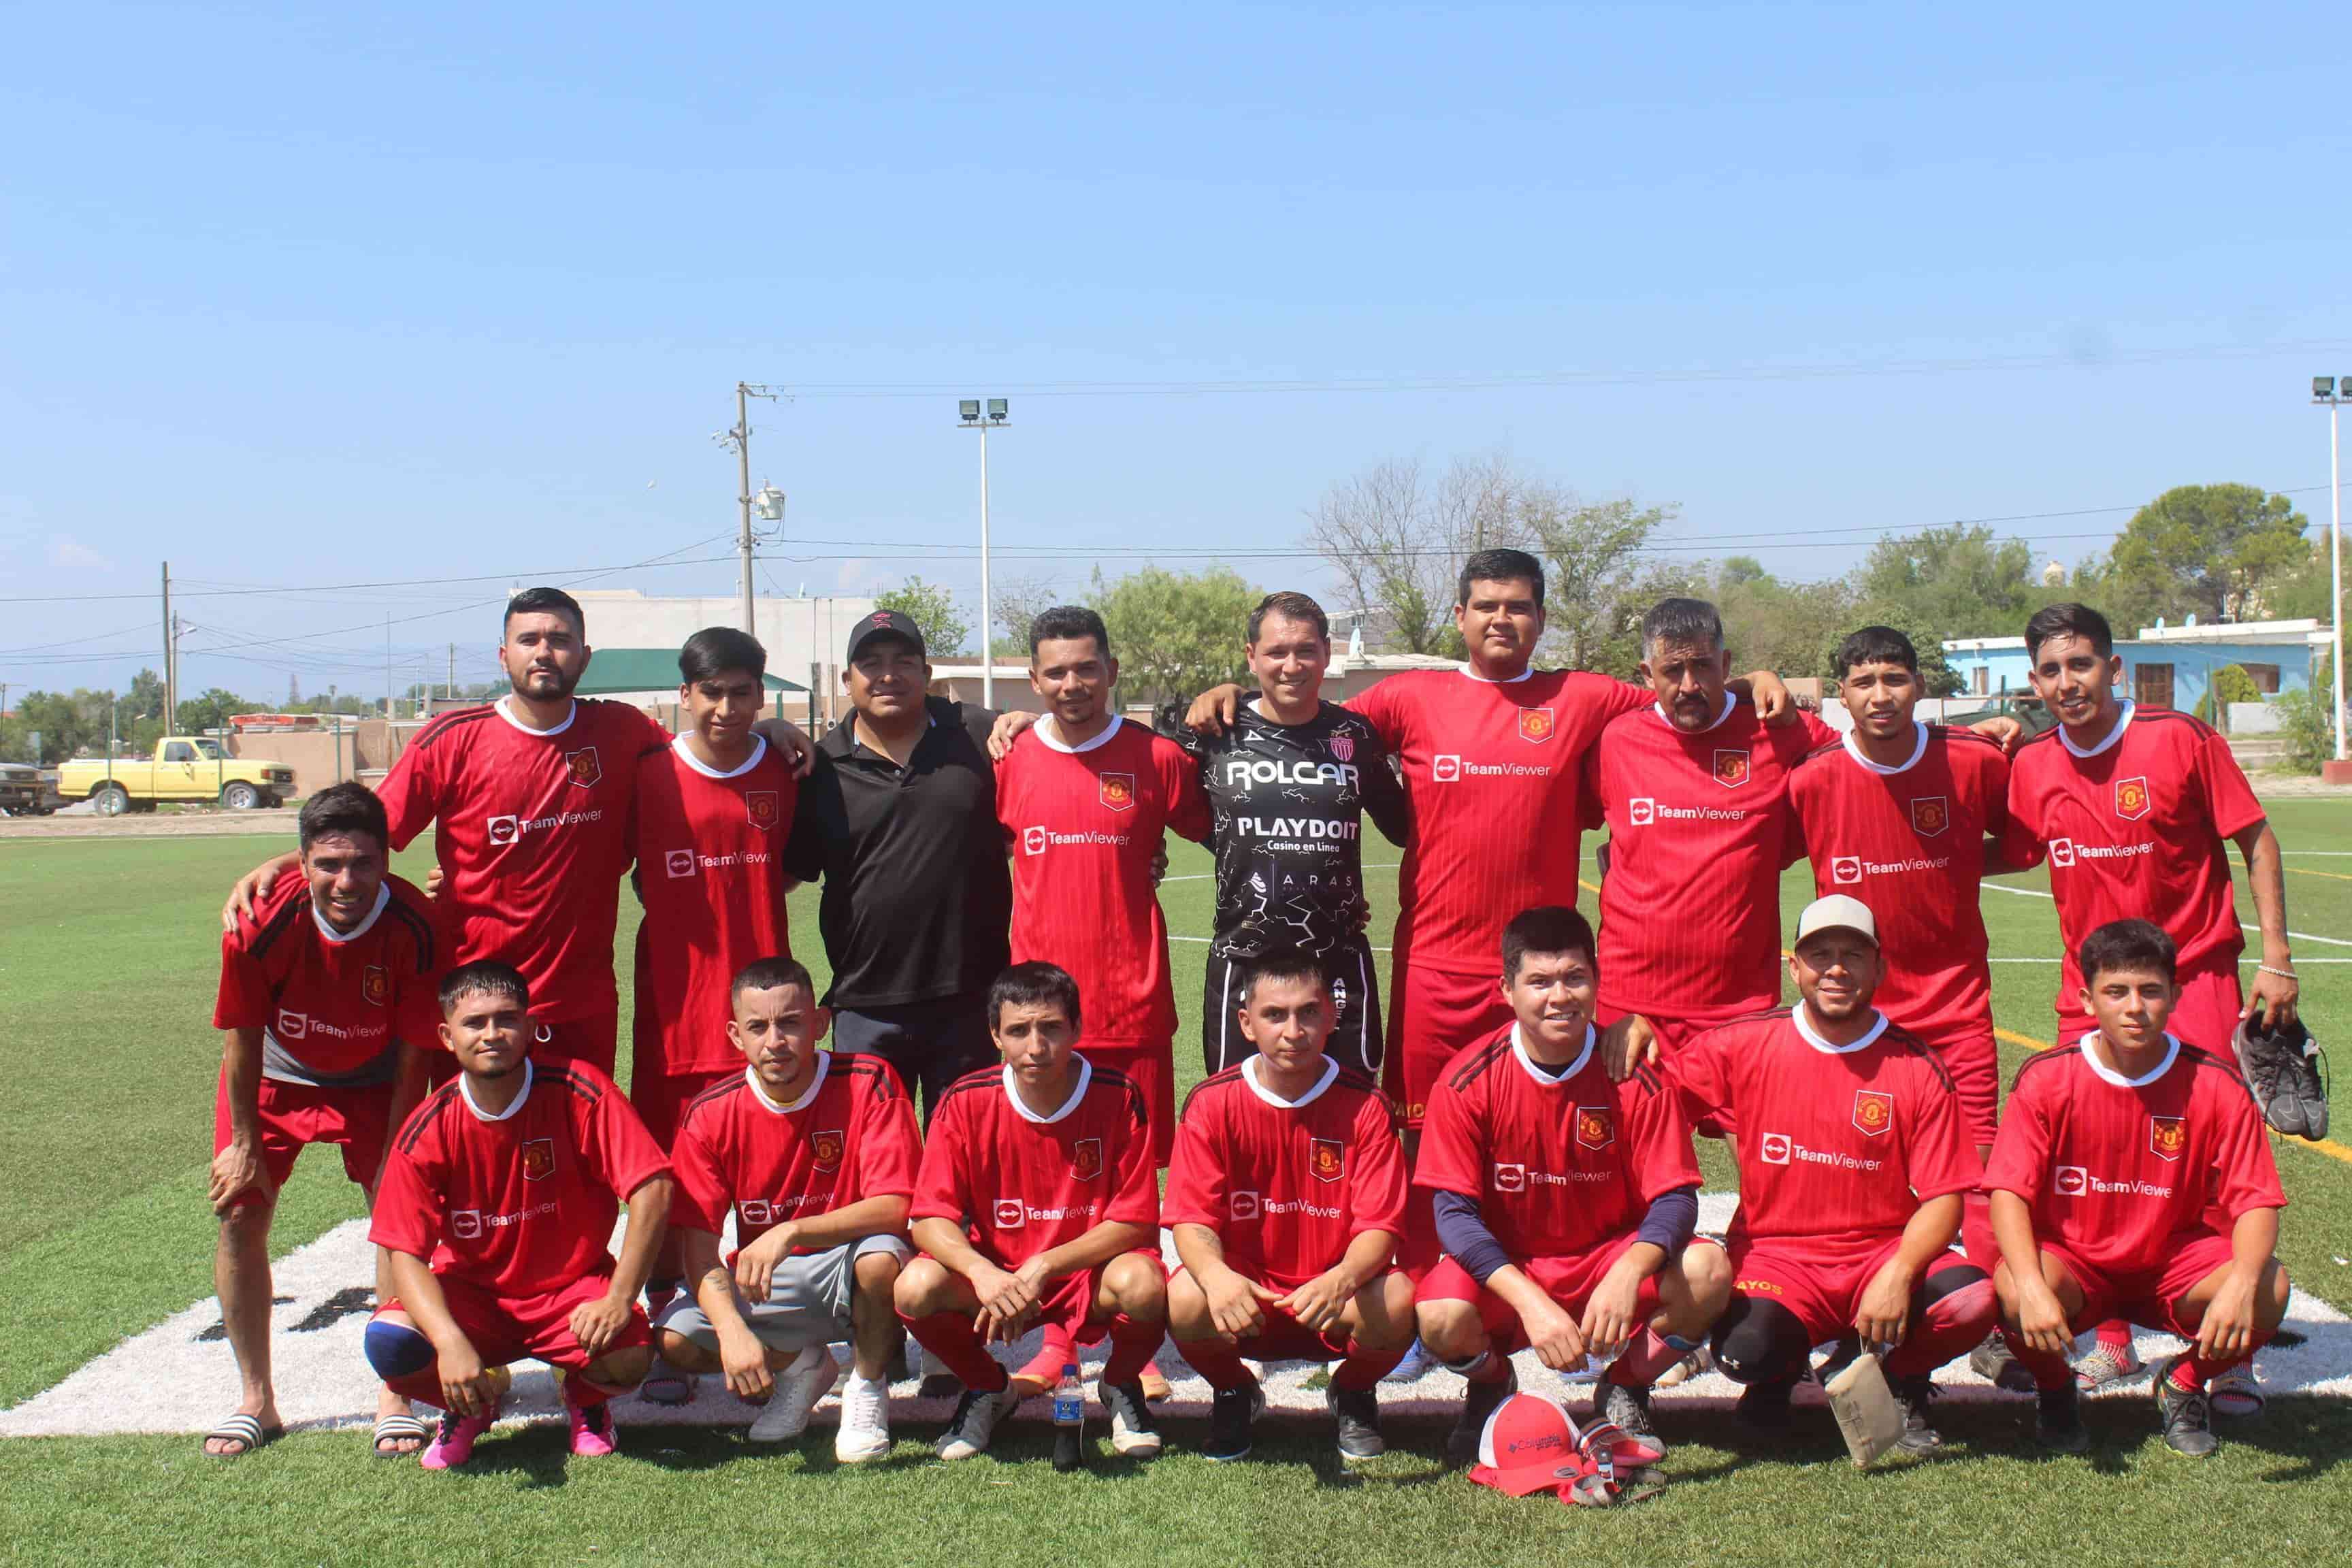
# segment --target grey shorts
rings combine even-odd
[[[846,1340],[851,1332],[855,1259],[870,1252],[887,1252],[903,1263],[914,1255],[906,1238],[895,1236],[876,1236],[825,1251],[784,1258],[773,1271],[769,1300],[748,1305],[747,1324],[762,1342],[776,1350],[792,1351]],[[681,1293],[665,1308],[654,1323],[715,1354],[719,1347],[716,1331],[691,1293]]]

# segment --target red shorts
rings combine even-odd
[[[1846,1242],[1775,1237],[1751,1242],[1730,1253],[1734,1293],[1778,1302],[1799,1316],[1812,1343],[1821,1344],[1842,1337],[1852,1329],[1861,1296],[1882,1268],[1899,1249],[1903,1239],[1898,1236]],[[1968,1260],[1956,1250],[1921,1272],[1922,1279],[1943,1268],[1964,1265]]]
[[[1265,1324],[1261,1332],[1236,1340],[1234,1346],[1236,1355],[1263,1362],[1304,1360],[1321,1361],[1345,1359],[1349,1352],[1350,1332],[1342,1321],[1321,1332],[1305,1327],[1287,1312],[1271,1303],[1260,1301],[1259,1310]],[[1278,1281],[1266,1281],[1268,1289],[1282,1289]]]
[[[1983,1025],[1948,1033],[1919,1036],[1936,1054],[1952,1080],[1965,1126],[1972,1142],[1982,1147],[1992,1143],[1997,1128],[2000,1079],[1999,1056],[1990,1021]]]
[[[1472,1302],[1495,1348],[1507,1355],[1527,1347],[1528,1342],[1517,1312],[1503,1298],[1471,1277],[1452,1256],[1444,1257],[1418,1281],[1415,1303],[1445,1300]],[[1580,1255],[1512,1259],[1513,1264],[1546,1291],[1565,1311],[1580,1320],[1594,1289],[1620,1256],[1636,1241],[1630,1231]],[[1636,1296],[1636,1313],[1645,1321],[1661,1308],[1656,1275],[1643,1279]]]
[[[1155,1041],[1097,1040],[1089,1037],[1082,1042],[1082,1052],[1090,1060],[1126,1074],[1139,1088],[1143,1097],[1157,1166],[1166,1168],[1171,1161],[1178,1117],[1172,1062],[1172,1038]]]
[[[1052,1285],[1050,1292],[1041,1300],[1037,1322],[1049,1330],[1059,1325],[1074,1345],[1090,1345],[1104,1338],[1108,1330],[1108,1320],[1094,1321],[1093,1315],[1104,1272],[1109,1266],[1108,1262],[1096,1268],[1068,1275]],[[1165,1265],[1157,1250],[1138,1249],[1125,1255],[1147,1259],[1166,1279]]]
[[[745,1068],[740,1063],[728,1068],[700,1072],[673,1073],[633,1073],[627,1097],[657,1143],[666,1151],[671,1147],[687,1109],[704,1089],[742,1076]]]
[[[1409,962],[1401,943],[1392,955],[1386,1050],[1381,1073],[1382,1088],[1402,1112],[1405,1127],[1419,1128],[1432,1092],[1447,1062],[1455,1053],[1511,1022],[1513,1015],[1499,985],[1499,954],[1496,970],[1475,974],[1459,973]]]
[[[572,1334],[569,1320],[575,1308],[602,1298],[611,1286],[610,1276],[592,1275],[553,1292],[523,1298],[502,1298],[468,1280],[444,1275],[438,1279],[451,1316],[487,1368],[530,1358],[570,1372],[583,1369],[593,1359]],[[652,1343],[650,1327],[643,1309],[633,1302],[627,1322],[604,1353]],[[384,1302],[376,1315],[402,1310],[396,1299]]]
[[[2235,960],[2216,956],[2179,973],[2180,994],[2167,1026],[2171,1034],[2232,1064],[2236,1059],[2233,1040],[2244,1003]],[[2062,996],[2054,1002],[2059,1044],[2070,1047],[2098,1026],[2095,1019],[2079,1010],[2074,997]]]
[[[600,1013],[561,1019],[534,1015],[530,1020],[534,1031],[529,1055],[541,1063],[585,1061],[609,1076],[615,1070],[617,1040],[618,1004]]]
[[[257,1088],[262,1164],[273,1187],[283,1187],[302,1148],[310,1144],[340,1144],[346,1175],[365,1189],[373,1186],[390,1132],[388,1122],[393,1086],[387,1084],[354,1087],[311,1086],[263,1079]],[[216,1091],[215,1153],[227,1148],[232,1134],[225,1069]]]
[[[2080,1329],[2118,1319],[2195,1339],[2195,1326],[2180,1322],[2174,1310],[2179,1300],[2201,1280],[2232,1262],[2233,1246],[2231,1237],[2208,1229],[2177,1233],[2167,1240],[2165,1259],[2153,1268],[2127,1273],[2100,1269],[2056,1242],[2042,1241],[2040,1249],[2056,1258],[2074,1278],[2084,1294],[2084,1308],[2074,1316],[2074,1326]]]

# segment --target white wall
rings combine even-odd
[[[755,634],[767,651],[770,673],[814,689],[822,702],[839,690],[839,669],[850,626],[874,610],[874,599],[865,596],[790,598],[762,595],[754,597]],[[736,596],[650,596],[628,590],[576,592],[587,618],[590,645],[617,647],[676,647],[704,626],[740,625],[740,600]]]

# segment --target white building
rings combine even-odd
[[[850,626],[876,607],[871,596],[786,597],[761,595],[754,597],[755,635],[767,651],[769,672],[812,689],[822,707],[840,690],[839,671]],[[740,596],[651,596],[635,590],[575,590],[585,615],[589,645],[614,647],[677,647],[696,631],[713,626],[740,626]]]

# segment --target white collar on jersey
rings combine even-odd
[[[368,932],[391,900],[390,884],[380,884],[378,894],[367,915],[353,929],[347,932],[336,930],[318,909],[315,900],[311,901],[311,910],[315,923],[321,936],[330,942],[340,943],[353,941]]]
[[[2087,748],[2077,746],[2062,723],[2059,727],[2059,738],[2068,752],[2076,758],[2085,759],[2101,754],[2118,744],[2136,713],[2136,700],[2125,700],[2119,703],[2117,718],[2108,733],[2095,744]]]
[[[1266,1104],[1284,1110],[1302,1109],[1318,1100],[1328,1089],[1339,1074],[1339,1063],[1327,1058],[1325,1068],[1316,1083],[1296,1100],[1285,1100],[1259,1080],[1257,1070],[1262,1057],[1252,1055],[1241,1063],[1241,1076],[1253,1092]]]
[[[1583,1046],[1578,1057],[1563,1070],[1557,1071],[1549,1066],[1536,1062],[1526,1049],[1519,1024],[1513,1024],[1510,1037],[1512,1051],[1517,1062],[1532,1079],[1542,1087],[1555,1088],[1574,1077],[1591,1061],[1596,1045],[1597,1032],[1593,1025],[1588,1022]]]
[[[1529,679],[1535,672],[1531,659],[1529,665],[1518,674],[1500,680],[1495,680],[1477,675],[1473,668],[1466,663],[1460,667],[1460,672],[1466,678],[1480,684],[1494,685],[1514,684]]]
[[[1842,1055],[1859,1051],[1875,1043],[1888,1027],[1889,1021],[1883,1013],[1874,1013],[1875,1022],[1864,1035],[1850,1044],[1840,1046],[1828,1041],[1814,1029],[1808,1020],[1805,1003],[1801,1002],[1790,1009],[1790,1016],[1797,1031],[1809,1046],[1822,1054]]]
[[[1843,747],[1856,763],[1872,773],[1890,776],[1905,773],[1916,764],[1924,755],[1928,741],[1928,730],[1926,722],[1914,721],[1917,738],[1910,756],[1902,763],[1891,765],[1878,763],[1867,756],[1859,747],[1853,731],[1847,731],[1843,740]]]
[[[1067,754],[1079,754],[1090,752],[1108,742],[1118,731],[1125,721],[1120,715],[1113,714],[1105,728],[1090,740],[1073,746],[1060,740],[1054,718],[1050,714],[1041,718],[1033,728],[1039,741],[1050,749]]]
[[[562,734],[569,729],[577,716],[577,701],[569,702],[564,719],[559,723],[546,730],[536,729],[519,719],[509,708],[509,698],[501,697],[493,705],[499,716],[522,733],[535,737],[547,738]]]
[[[2138,1078],[2126,1078],[2105,1064],[2093,1047],[2093,1041],[2099,1037],[2099,1031],[2093,1031],[2083,1036],[2077,1042],[2077,1048],[2093,1071],[2105,1081],[2118,1088],[2134,1089],[2147,1086],[2162,1078],[2175,1063],[2181,1048],[2179,1039],[2167,1031],[2166,1037],[2168,1048],[2160,1064]]]
[[[1002,1076],[1004,1093],[1012,1106],[1022,1118],[1034,1124],[1045,1125],[1058,1122],[1073,1112],[1083,1100],[1090,1085],[1092,1073],[1091,1064],[1083,1055],[1073,1053],[1073,1059],[1078,1063],[1079,1069],[1075,1088],[1066,1101],[1051,1114],[1041,1115],[1030,1110],[1018,1094],[1012,1068],[1008,1065],[1003,1070]]]
[[[478,1120],[487,1122],[499,1122],[512,1119],[529,1100],[535,1078],[535,1067],[527,1057],[523,1064],[525,1076],[522,1089],[503,1112],[492,1113],[484,1110],[476,1102],[465,1075],[461,1072],[458,1079],[460,1093],[467,1109]]]
[[[698,774],[715,780],[725,780],[742,776],[756,768],[767,754],[767,742],[764,737],[754,733],[754,745],[746,761],[730,770],[721,771],[703,763],[693,752],[685,734],[677,735],[673,742],[673,752]]]
[[[1700,733],[1710,732],[1728,720],[1736,708],[1738,700],[1737,695],[1727,689],[1721,711]],[[1654,711],[1667,727],[1681,732],[1672,721],[1662,702],[1654,703]]]
[[[748,1065],[745,1070],[745,1080],[761,1105],[772,1114],[784,1115],[801,1111],[811,1104],[825,1081],[830,1068],[831,1051],[818,1051],[813,1078],[807,1088],[791,1102],[780,1104],[767,1096],[754,1071]]]

